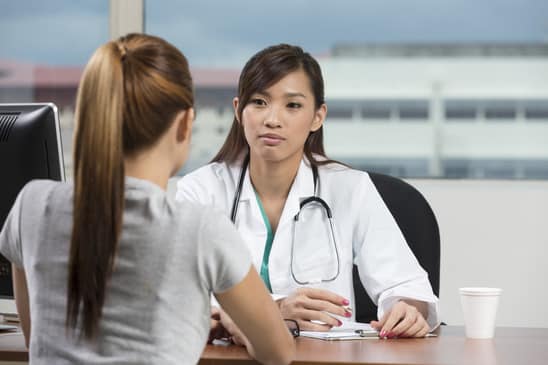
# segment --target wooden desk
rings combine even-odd
[[[15,333],[5,332],[0,334],[0,363],[13,362],[28,362],[28,352],[26,348],[23,335],[21,332]]]
[[[463,327],[445,326],[439,330],[439,338],[415,339],[340,341],[326,341],[303,338],[297,339],[297,358],[293,365],[328,364],[348,365],[353,364],[421,364],[438,365],[461,364],[472,365],[513,364],[543,365],[548,364],[548,329],[516,328],[497,328],[495,338],[491,340],[470,340],[465,338]],[[247,365],[256,364],[241,346],[215,346],[207,345],[199,365],[210,365],[227,364],[234,365],[243,364]],[[29,361],[22,334],[16,335],[0,335],[0,362],[9,361]]]
[[[372,340],[346,341],[326,341],[303,338],[297,339],[297,358],[293,365],[328,364],[393,364],[421,364],[438,365],[458,364],[475,365],[512,364],[543,365],[548,364],[548,329],[514,328],[497,328],[495,338],[491,340],[472,340],[464,338],[464,331],[463,327],[443,326],[438,332],[439,337],[422,339]],[[244,349],[233,346],[225,347],[207,345],[199,365],[236,364],[256,364],[247,354]]]

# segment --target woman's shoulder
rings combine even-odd
[[[319,173],[324,176],[328,179],[342,182],[346,182],[352,184],[361,181],[370,181],[370,177],[368,172],[360,170],[355,169],[347,165],[335,161],[326,164],[320,165],[318,168]]]
[[[56,224],[62,224],[65,220],[60,218],[59,214],[72,210],[72,185],[68,183],[49,180],[32,180],[25,185],[20,192],[12,208],[14,216],[25,235],[31,235],[36,234],[41,227],[48,222],[52,222]]]
[[[61,188],[69,185],[65,182],[63,182],[46,179],[35,179],[30,181],[24,186],[22,190],[27,194],[30,192],[33,192],[29,194],[40,192],[50,191],[57,188]]]
[[[36,180],[32,180],[25,185],[21,191],[20,194],[24,204],[28,204],[35,205],[45,201],[48,202],[55,201],[59,199],[67,198],[72,196],[72,187],[71,183],[42,179],[38,179]]]
[[[221,236],[226,235],[226,231],[233,230],[232,224],[224,212],[211,205],[186,199],[184,201],[176,202],[172,205],[171,228],[176,236],[189,238],[192,243],[202,246],[205,245],[210,245],[212,237],[215,237],[220,234]]]
[[[341,201],[354,201],[362,199],[366,199],[372,194],[376,194],[376,188],[368,172],[360,170],[338,163],[330,163],[319,167],[320,187],[327,196],[332,196]]]

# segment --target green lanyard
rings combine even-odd
[[[261,212],[265,226],[267,230],[267,235],[263,257],[260,271],[260,275],[263,281],[270,293],[272,292],[268,267],[269,258],[271,250],[274,237],[269,220],[265,212],[261,201],[257,193],[255,191],[257,202]]]

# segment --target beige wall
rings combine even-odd
[[[503,288],[497,320],[497,325],[508,326],[548,327],[548,285],[545,280],[548,276],[548,194],[548,181],[531,181],[411,180],[410,182],[426,196],[437,216],[441,233],[441,277],[440,300],[442,319],[450,325],[463,324],[458,288],[465,286],[495,286]]]

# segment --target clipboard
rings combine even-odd
[[[359,340],[364,340],[379,339],[379,333],[368,324],[355,322],[343,322],[342,327],[332,328],[331,330],[323,332],[309,331],[300,331],[300,336],[305,337],[330,341]],[[436,337],[436,334],[429,333],[424,337]]]
[[[305,337],[318,339],[330,341],[353,340],[380,339],[376,331],[371,332],[367,331],[356,330],[356,331],[345,330],[343,331],[329,331],[325,332],[305,331],[300,331],[300,336]]]
[[[350,340],[379,339],[378,332],[367,323],[363,323],[347,321],[344,321],[342,327],[335,327],[328,331],[323,332],[311,331],[300,331],[300,336],[305,337],[318,339],[331,341]]]

